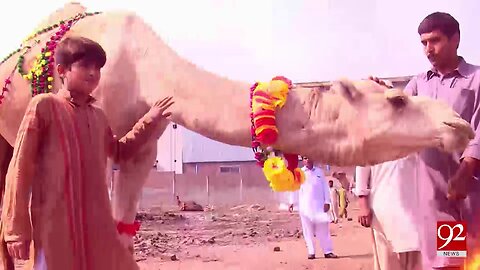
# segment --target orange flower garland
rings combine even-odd
[[[304,175],[302,170],[298,168],[298,154],[283,154],[278,151],[274,151],[272,147],[278,139],[278,130],[276,126],[275,115],[275,111],[277,107],[283,107],[286,102],[287,95],[292,86],[291,81],[284,77],[274,77],[270,83],[256,83],[250,88],[251,108],[251,116],[252,127],[251,131],[252,135],[252,148],[259,165],[263,168],[264,175],[269,182],[272,189],[279,192],[286,191],[294,191],[299,189],[304,180]]]

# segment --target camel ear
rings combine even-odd
[[[400,107],[405,106],[408,100],[408,98],[406,94],[404,93],[402,89],[394,88],[390,89],[385,90],[384,94],[387,100],[393,105],[397,107]]]
[[[354,101],[360,98],[362,94],[361,93],[354,85],[351,80],[345,79],[340,79],[338,80],[333,82],[332,86],[332,90],[333,90],[339,93],[343,96],[348,100],[350,101]]]

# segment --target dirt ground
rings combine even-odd
[[[147,212],[141,212],[138,217],[143,221],[141,231],[136,239],[135,247],[137,260],[141,268],[147,270],[207,269],[211,270],[222,269],[256,269],[275,270],[286,269],[299,270],[304,269],[353,270],[360,269],[364,270],[373,269],[372,262],[370,231],[359,226],[356,220],[357,209],[352,204],[349,208],[352,221],[343,220],[337,224],[331,224],[331,231],[335,252],[340,257],[336,259],[324,259],[320,248],[317,249],[317,260],[307,260],[307,254],[301,231],[301,224],[297,213],[291,214],[285,211],[271,210],[258,205],[244,205],[229,209],[217,209],[206,212],[192,212],[164,211],[152,209]],[[273,250],[278,247],[280,251]]]
[[[331,233],[334,246],[334,252],[339,255],[339,259],[325,259],[317,243],[317,259],[308,261],[306,249],[301,231],[301,226],[298,214],[266,208],[260,205],[242,205],[231,208],[221,209],[212,209],[202,212],[181,212],[174,208],[170,209],[155,208],[141,211],[136,217],[142,222],[141,229],[135,239],[135,257],[141,269],[146,270],[188,270],[192,269],[199,270],[301,270],[368,270],[373,269],[370,231],[360,226],[357,222],[357,210],[353,203],[349,207],[349,215],[353,218],[352,222],[344,219],[337,224],[331,224]],[[21,262],[16,269],[22,269]]]

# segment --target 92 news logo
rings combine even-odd
[[[467,257],[467,240],[466,236],[467,230],[466,223],[457,221],[438,221],[437,224],[437,256],[446,257]]]

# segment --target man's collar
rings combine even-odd
[[[453,71],[451,72],[454,72],[463,77],[466,78],[468,77],[469,67],[468,63],[466,63],[466,62],[462,56],[459,56],[460,61],[457,68]],[[435,76],[439,76],[439,74],[437,70],[433,67],[429,70],[428,69],[426,79],[427,81],[434,77]]]
[[[90,105],[96,101],[96,100],[93,96],[89,95],[86,101],[79,101],[75,99],[75,98],[71,96],[71,92],[67,90],[63,89],[62,89],[56,94],[64,98],[72,104],[76,106],[89,105]]]
[[[313,171],[315,170],[315,166],[312,167],[312,169],[310,169],[306,166],[302,167],[306,170]]]

